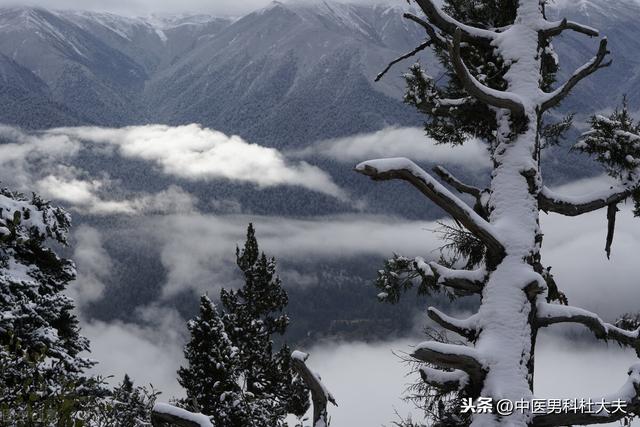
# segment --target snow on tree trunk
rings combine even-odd
[[[482,298],[478,313],[465,320],[454,319],[430,307],[428,315],[443,327],[466,338],[470,345],[458,345],[429,341],[418,345],[412,356],[430,366],[419,371],[425,382],[446,391],[458,391],[470,398],[490,398],[494,404],[501,400],[530,402],[534,397],[533,385],[535,344],[538,329],[557,323],[577,323],[587,326],[598,338],[615,340],[640,352],[640,329],[626,330],[605,323],[596,315],[577,308],[550,303],[554,301],[566,302],[549,273],[541,264],[542,234],[539,223],[539,210],[573,216],[609,206],[609,232],[606,245],[609,252],[615,218],[616,204],[632,195],[637,196],[640,180],[640,167],[635,161],[634,144],[615,144],[609,134],[637,142],[640,125],[632,129],[620,120],[610,120],[598,136],[582,143],[584,152],[596,153],[609,160],[608,145],[625,148],[629,152],[616,154],[616,158],[626,159],[621,169],[626,173],[609,173],[621,179],[620,186],[593,200],[557,196],[544,187],[539,162],[543,114],[562,100],[578,82],[609,63],[603,62],[608,53],[606,39],[602,39],[596,56],[575,72],[567,82],[552,91],[549,81],[557,67],[550,40],[567,29],[593,37],[598,35],[597,30],[569,21],[551,22],[546,20],[543,0],[523,0],[503,3],[514,6],[512,23],[495,24],[505,15],[489,17],[483,28],[468,25],[447,14],[431,0],[416,0],[429,22],[409,13],[404,16],[425,28],[429,39],[403,59],[429,46],[433,47],[457,83],[442,89],[417,64],[406,77],[409,86],[405,100],[433,118],[426,126],[427,133],[441,142],[459,144],[470,135],[481,135],[489,142],[493,163],[490,188],[483,190],[462,183],[442,168],[435,168],[435,173],[457,190],[477,198],[473,209],[440,184],[429,174],[408,159],[378,159],[359,164],[355,170],[376,180],[400,179],[410,183],[444,210],[486,248],[483,268],[474,271],[450,269],[435,263],[426,264],[423,259],[393,258],[379,274],[380,299],[392,301],[416,279],[423,281],[419,291],[426,293],[435,288],[444,289],[456,296],[477,292]],[[534,416],[528,409],[497,417],[494,406],[492,413],[473,413],[468,424],[474,427],[592,424],[620,420],[622,416],[593,417],[568,414],[557,417]],[[616,396],[624,396],[633,410],[640,411],[637,366],[629,370],[630,380]],[[477,12],[476,3],[459,0],[449,10],[477,23],[468,15]],[[501,82],[488,81],[486,69],[504,71]],[[487,61],[487,55],[494,55],[495,61]],[[495,113],[495,122],[486,118]],[[465,59],[474,63],[468,69]],[[476,52],[468,46],[478,46]]]
[[[494,403],[502,399],[531,401],[533,394],[533,353],[536,337],[533,314],[537,296],[531,297],[526,291],[544,286],[544,280],[533,268],[533,263],[539,260],[540,240],[537,189],[529,184],[539,182],[538,162],[536,158],[537,124],[536,100],[541,79],[538,52],[538,26],[542,19],[539,0],[522,0],[518,12],[518,21],[495,41],[504,59],[513,63],[505,77],[509,84],[508,91],[518,96],[524,106],[528,130],[514,138],[511,134],[510,113],[499,112],[497,144],[493,160],[495,165],[491,181],[490,219],[505,247],[506,256],[491,273],[483,291],[478,323],[479,333],[476,347],[485,357],[488,371],[481,396],[493,398]],[[493,414],[478,414],[472,423],[474,427],[499,425],[528,426],[530,415],[516,410],[513,415],[497,420]]]

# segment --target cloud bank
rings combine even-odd
[[[153,213],[176,213],[196,210],[199,200],[174,183],[155,193],[138,190],[130,191],[125,188],[132,183],[129,176],[123,175],[121,180],[115,179],[104,170],[90,172],[84,162],[88,156],[93,164],[98,158],[118,166],[120,159],[139,162],[169,180],[189,182],[209,182],[220,180],[254,185],[258,188],[285,186],[298,187],[346,200],[346,193],[332,181],[331,176],[319,168],[304,161],[291,161],[278,150],[249,143],[236,136],[231,136],[196,125],[176,126],[148,125],[116,129],[92,127],[62,128],[30,133],[8,126],[0,126],[0,139],[10,142],[0,144],[0,182],[13,188],[27,192],[35,189],[44,196],[63,203],[77,212],[94,215],[135,215]],[[232,210],[232,206],[222,206],[226,210]],[[213,201],[228,204],[233,201]]]
[[[303,156],[321,155],[343,163],[356,163],[370,159],[386,157],[406,157],[419,162],[441,163],[460,166],[473,171],[479,171],[487,168],[491,165],[489,155],[485,145],[477,140],[470,140],[460,147],[454,147],[436,144],[434,140],[426,137],[424,131],[419,128],[401,128],[391,127],[375,132],[319,142],[297,154]]]
[[[280,185],[293,185],[341,198],[345,197],[342,190],[334,184],[330,176],[318,168],[305,162],[289,163],[278,150],[249,143],[237,136],[228,136],[220,132],[195,124],[181,126],[151,125],[127,127],[119,129],[90,127],[52,129],[47,134],[65,136],[95,143],[110,144],[117,146],[120,156],[151,162],[159,167],[165,174],[188,180],[201,180],[223,179],[254,184],[260,187],[270,187]]]
[[[392,352],[408,353],[422,338],[411,340],[371,343],[323,343],[302,350],[310,352],[309,366],[322,377],[323,382],[335,397],[340,406],[329,408],[333,426],[373,426],[388,425],[398,420],[396,412],[404,418],[411,414],[414,420],[421,420],[421,412],[401,399],[406,386],[419,379],[414,375],[408,375],[409,369]],[[613,345],[609,347],[603,344],[587,345],[564,340],[556,337],[542,335],[537,347],[535,388],[537,398],[592,398],[614,392],[626,381],[627,368],[636,362],[634,351],[624,351]],[[184,393],[175,379],[177,369],[184,362],[180,350],[182,342],[175,334],[160,336],[150,329],[133,325],[100,323],[85,327],[84,332],[92,339],[94,350],[103,357],[95,371],[105,374],[115,374],[114,381],[120,381],[124,373],[129,373],[138,384],[152,384],[163,391],[160,401],[169,401],[172,396],[182,397]]]
[[[232,284],[235,276],[234,248],[244,242],[247,223],[255,223],[260,248],[270,255],[286,261],[314,261],[345,259],[353,256],[376,255],[382,258],[389,256],[395,251],[411,254],[428,256],[438,248],[437,238],[426,229],[436,228],[437,224],[420,221],[409,221],[381,216],[349,215],[301,219],[263,216],[237,215],[214,216],[210,215],[194,214],[190,215],[174,215],[155,218],[139,229],[144,235],[135,238],[146,238],[155,241],[160,249],[161,261],[167,272],[167,280],[163,288],[164,297],[169,297],[186,290],[194,290],[199,293],[212,287]],[[372,271],[376,270],[377,266],[372,266]]]

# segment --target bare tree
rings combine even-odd
[[[431,46],[449,74],[445,88],[416,64],[405,77],[409,85],[404,99],[429,116],[426,132],[440,142],[459,144],[472,135],[486,140],[493,164],[489,188],[483,189],[465,184],[441,167],[434,172],[454,189],[475,199],[475,206],[470,206],[415,163],[405,158],[370,160],[357,165],[356,171],[378,181],[401,180],[409,183],[448,214],[484,248],[482,265],[476,269],[454,270],[452,265],[396,257],[382,275],[380,299],[393,301],[417,280],[424,292],[438,288],[454,296],[479,294],[482,302],[477,313],[466,319],[455,319],[431,307],[428,316],[444,328],[465,337],[467,345],[429,341],[418,344],[412,356],[429,365],[420,371],[425,382],[440,389],[459,392],[472,399],[527,401],[533,400],[534,358],[538,330],[561,322],[586,326],[597,338],[633,348],[640,354],[640,329],[629,330],[606,323],[595,314],[566,304],[566,299],[558,290],[549,268],[541,265],[542,232],[539,221],[540,210],[573,217],[607,207],[608,231],[606,249],[610,255],[617,204],[633,196],[638,203],[640,176],[640,128],[624,118],[626,109],[609,118],[593,117],[591,130],[575,147],[597,157],[620,184],[599,195],[573,197],[555,194],[544,185],[540,164],[540,153],[545,144],[544,113],[559,104],[579,82],[608,64],[607,38],[602,38],[595,56],[574,72],[568,80],[554,88],[553,84],[557,63],[550,39],[568,30],[590,37],[599,37],[598,30],[564,19],[553,23],[546,18],[544,0],[448,0],[442,9],[433,0],[415,0],[427,19],[409,13],[404,16],[424,28],[428,39],[403,59]],[[539,415],[526,408],[509,414],[473,413],[468,423],[472,426],[558,426],[608,423],[628,416],[622,410],[591,414],[581,410]],[[629,379],[622,389],[605,399],[625,401],[627,413],[640,413],[640,363],[628,369]],[[408,280],[399,280],[395,268],[402,270]],[[555,130],[569,127],[561,123]]]

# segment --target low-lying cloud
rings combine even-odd
[[[406,387],[419,379],[416,374],[408,375],[410,370],[393,352],[408,353],[423,338],[415,337],[414,339],[373,343],[319,343],[303,350],[310,353],[309,366],[322,377],[323,382],[335,397],[340,406],[328,408],[334,426],[372,426],[389,425],[400,416],[421,420],[423,414],[411,404],[401,399]],[[593,398],[615,392],[626,382],[627,368],[636,362],[635,354],[612,345],[608,346],[602,343],[586,344],[569,341],[551,335],[541,335],[537,346],[535,388],[537,398]],[[105,375],[115,375],[114,380],[120,380],[126,372],[139,384],[152,384],[163,392],[159,400],[167,402],[173,397],[184,397],[184,392],[177,383],[175,373],[184,361],[180,349],[184,341],[175,333],[175,326],[165,324],[173,333],[158,334],[158,329],[119,323],[110,324],[94,323],[85,327],[84,331],[93,342],[94,353],[102,361],[94,370]]]
[[[391,127],[375,132],[319,142],[297,154],[303,156],[320,155],[344,163],[356,163],[370,159],[386,157],[406,157],[418,162],[425,162],[454,165],[463,167],[472,171],[478,171],[488,168],[491,164],[486,145],[478,140],[472,139],[457,148],[449,145],[436,144],[433,139],[426,137],[423,129],[411,127],[400,128]]]
[[[343,192],[324,171],[303,161],[291,163],[276,149],[249,143],[237,136],[229,136],[215,130],[204,128],[196,124],[182,126],[152,125],[127,127],[118,129],[108,128],[87,127],[52,129],[48,133],[54,135],[63,135],[95,143],[112,144],[118,147],[118,151],[121,156],[151,162],[159,167],[163,173],[179,178],[197,181],[221,179],[255,184],[259,187],[270,187],[280,185],[293,185],[338,197],[344,197]]]
[[[13,189],[29,192],[35,189],[44,196],[63,203],[77,212],[94,215],[136,215],[144,213],[175,213],[195,210],[198,200],[175,183],[158,192],[133,191],[126,189],[134,185],[129,176],[113,177],[105,170],[91,173],[83,162],[84,158],[101,159],[118,164],[121,160],[141,162],[169,181],[206,182],[221,180],[254,185],[258,188],[281,186],[298,187],[346,200],[345,192],[333,182],[331,176],[319,168],[304,161],[291,161],[275,149],[252,144],[236,136],[231,136],[196,125],[176,126],[149,125],[121,128],[102,128],[96,127],[60,128],[37,132],[27,132],[10,126],[0,126],[0,139],[7,142],[0,144],[0,181]],[[229,205],[226,210],[238,209]]]
[[[193,214],[189,215],[174,215],[155,218],[140,228],[138,232],[143,232],[161,248],[160,256],[167,273],[167,280],[164,286],[164,295],[168,297],[186,290],[201,292],[211,288],[212,284],[219,286],[229,286],[235,275],[234,248],[243,243],[247,225],[251,221],[256,225],[258,241],[263,251],[284,261],[333,260],[365,255],[390,256],[396,251],[413,255],[434,256],[439,244],[437,238],[426,229],[436,228],[438,224],[422,221],[408,221],[396,218],[380,216],[350,215],[301,219],[265,216],[231,215],[218,216]],[[372,272],[380,266],[372,265]]]

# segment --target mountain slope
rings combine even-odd
[[[30,71],[47,84],[54,101],[63,105],[75,114],[84,117],[88,122],[110,125],[122,125],[139,119],[141,110],[135,101],[135,94],[141,92],[145,81],[148,77],[143,68],[128,56],[104,43],[91,33],[76,25],[61,14],[33,8],[3,9],[0,15],[0,52]]]

